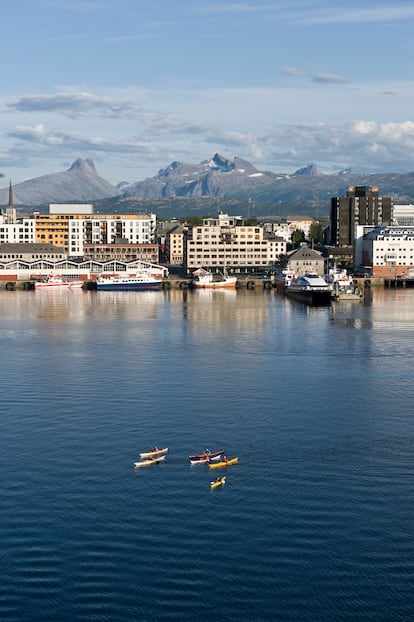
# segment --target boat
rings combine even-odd
[[[193,279],[191,283],[192,287],[202,289],[234,289],[237,285],[237,277],[229,277],[225,269],[222,273],[218,272],[214,274],[210,271],[200,268],[193,272]]]
[[[209,465],[210,469],[226,467],[237,463],[238,461],[238,457],[234,457],[234,458],[218,462],[214,464],[211,464]]]
[[[66,280],[61,277],[63,276],[56,275],[52,275],[35,282],[35,290],[52,289],[79,289],[83,287],[85,281],[75,280]]]
[[[155,290],[159,290],[161,286],[162,280],[161,278],[157,278],[147,273],[138,273],[134,275],[123,275],[99,276],[96,282],[96,287],[98,291],[122,291]]]
[[[349,275],[345,269],[335,269],[330,271],[326,280],[332,284],[333,291],[332,294],[333,299],[337,301],[363,301],[364,297],[364,293],[359,289],[352,276]]]
[[[147,466],[155,464],[165,460],[166,456],[165,453],[164,455],[139,461],[140,462],[134,462],[134,466],[137,467]]]
[[[219,478],[214,481],[210,483],[210,489],[214,489],[220,487],[224,485],[226,481],[226,476]]]
[[[168,452],[168,448],[159,449],[155,446],[153,449],[147,452],[141,452],[139,456],[143,459],[148,458],[153,458],[163,454],[166,454]]]
[[[193,456],[189,456],[189,460],[191,464],[202,464],[209,463],[213,461],[219,460],[222,455],[223,455],[224,451],[219,451],[213,452],[207,451]]]
[[[332,286],[326,282],[323,277],[315,273],[306,273],[306,274],[294,277],[286,288],[286,295],[302,302],[306,304],[316,306],[321,305],[330,305],[333,292]]]
[[[275,276],[274,281],[275,287],[279,293],[286,293],[286,289],[290,284],[293,278],[297,276],[295,272],[291,270],[283,269],[281,273]]]

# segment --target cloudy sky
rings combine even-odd
[[[0,44],[3,58],[0,85],[0,171],[15,184],[40,175],[66,170],[78,158],[92,158],[99,174],[110,182],[132,182],[151,177],[174,160],[195,163],[211,158],[217,151],[229,159],[237,156],[251,161],[258,169],[289,173],[313,163],[327,173],[349,168],[356,172],[408,172],[414,170],[414,0],[346,0],[248,0],[244,1],[204,0],[17,0],[2,4]]]

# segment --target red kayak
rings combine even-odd
[[[198,464],[209,463],[212,461],[219,460],[222,455],[223,455],[224,451],[219,451],[215,452],[206,452],[202,453],[192,456],[188,457],[191,464]]]

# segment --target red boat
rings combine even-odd
[[[213,452],[208,451],[189,457],[190,464],[198,464],[209,463],[212,461],[219,460],[222,455],[223,455],[224,451],[222,449],[221,451]]]

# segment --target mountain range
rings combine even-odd
[[[414,173],[401,173],[357,174],[348,169],[332,174],[325,174],[313,165],[302,168],[291,174],[262,171],[246,160],[236,157],[232,161],[216,153],[211,159],[195,164],[173,162],[150,178],[130,184],[122,182],[114,186],[98,175],[92,160],[77,159],[67,171],[38,177],[13,186],[13,198],[15,206],[38,207],[54,203],[93,202],[99,212],[154,212],[162,218],[176,217],[197,214],[216,213],[219,209],[244,216],[281,216],[294,213],[321,217],[329,215],[331,197],[344,195],[348,186],[377,186],[381,196],[392,196],[396,204],[414,203]],[[0,205],[8,205],[8,187],[0,190]]]

